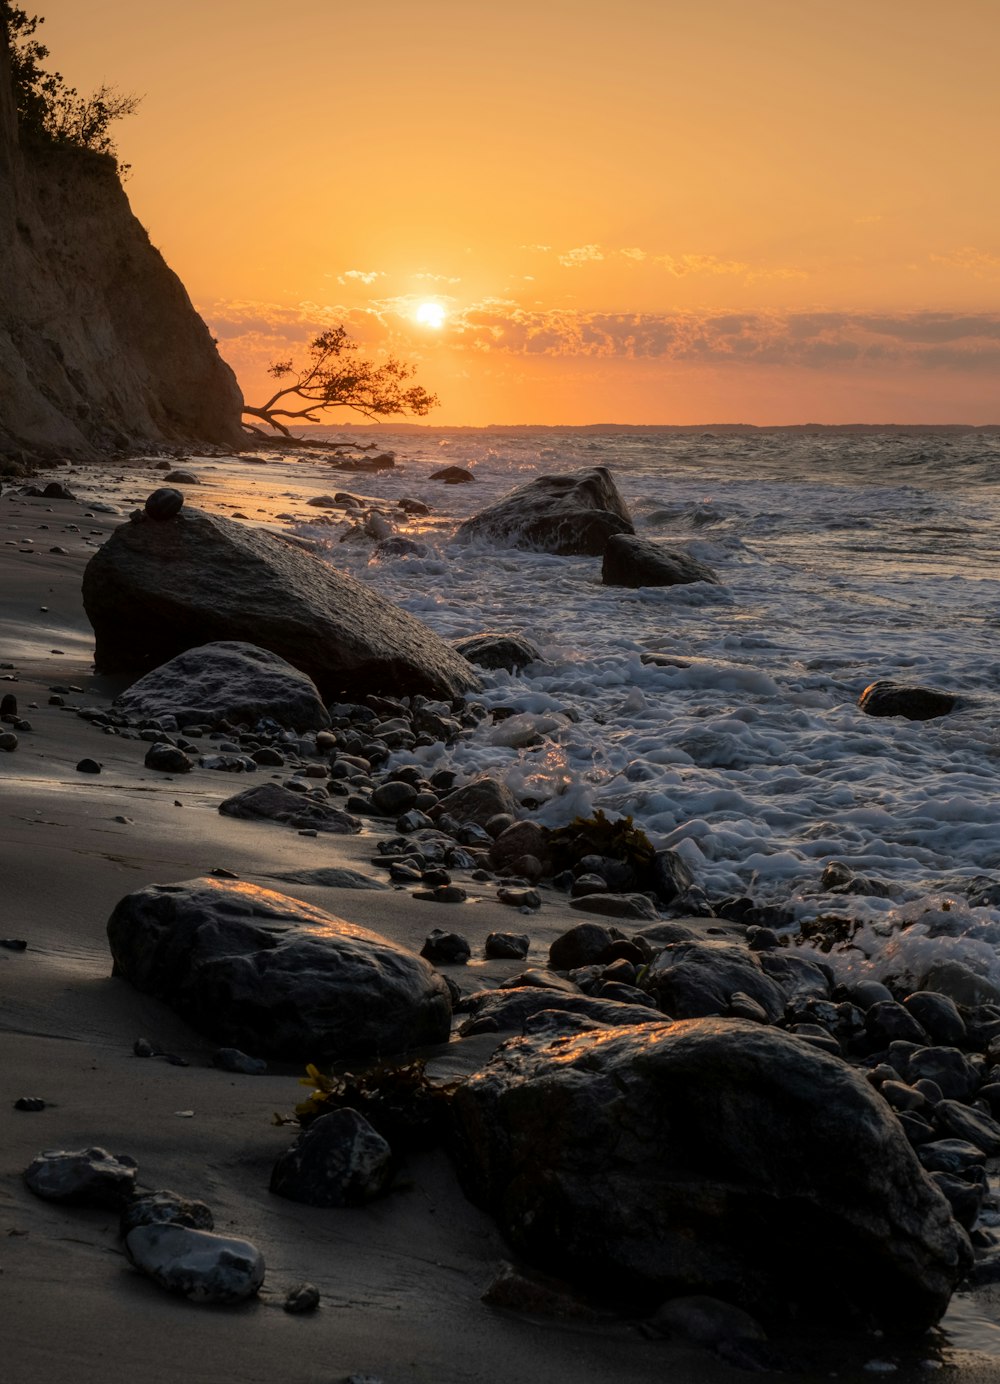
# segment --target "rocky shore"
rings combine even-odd
[[[1000,1377],[998,1369],[927,1336],[957,1286],[994,1284],[992,1161],[1000,1150],[997,1011],[933,994],[838,988],[830,971],[751,915],[752,901],[711,909],[671,851],[646,855],[634,840],[541,832],[501,783],[393,764],[394,749],[446,744],[487,713],[475,700],[475,667],[518,650],[448,649],[413,691],[315,685],[277,656],[260,657],[247,630],[223,631],[198,658],[154,643],[136,619],[99,674],[81,593],[86,565],[164,477],[150,462],[58,474],[63,497],[7,489],[0,499],[4,601],[0,644],[4,907],[0,1018],[9,1114],[1,1135],[8,1228],[2,1263],[11,1374],[17,1384],[124,1373],[175,1377],[488,1381],[509,1375],[556,1380],[727,1378],[735,1365],[805,1379],[860,1370],[961,1367],[963,1379]],[[232,515],[252,492],[262,533],[278,531],[291,462],[266,473],[250,458],[218,463],[197,504],[210,516]],[[403,1071],[415,1057],[427,1064],[398,1099],[388,1078],[314,1088],[311,1109],[293,1119],[307,1062]],[[414,1140],[400,1133],[399,1108],[435,1107]],[[138,639],[143,680],[120,668]]]

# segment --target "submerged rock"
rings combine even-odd
[[[510,547],[538,550],[560,554],[602,554],[612,534],[634,532],[631,516],[606,467],[597,467],[576,472],[541,476],[516,490],[497,503],[464,522],[455,535],[460,540],[481,538]]]
[[[602,581],[604,585],[632,588],[647,586],[668,586],[698,582],[718,584],[719,579],[714,570],[682,550],[668,548],[660,543],[641,539],[633,534],[617,534],[609,538],[604,554],[602,569]]]
[[[135,522],[119,526],[89,561],[83,580],[84,605],[96,635],[95,663],[100,672],[144,672],[193,647],[218,640],[247,642],[271,651],[308,675],[325,696],[385,691],[454,698],[478,686],[474,670],[446,641],[370,588],[266,532],[185,506],[169,523]]]
[[[249,1054],[301,1062],[319,1062],[354,1056],[388,1055],[422,1044],[448,1040],[451,1006],[447,984],[423,959],[382,937],[307,904],[255,886],[207,877],[179,884],[148,886],[122,898],[107,922],[115,975],[125,976],[139,990],[161,999],[204,1035]]]
[[[278,655],[253,644],[235,641],[220,641],[188,649],[145,675],[115,699],[114,706],[128,716],[138,719],[174,716],[179,724],[227,721],[236,724],[243,722],[255,723],[263,717],[297,729],[323,729],[331,722],[313,681]]]
[[[711,1293],[771,1321],[793,1311],[919,1334],[942,1316],[952,1291],[971,1265],[971,1248],[943,1196],[926,1178],[892,1113],[865,1080],[843,1063],[778,1030],[736,1020],[694,1020],[549,1039],[537,1035],[510,1042],[456,1092],[452,1104],[459,1169],[470,1197],[493,1212],[516,1250],[547,1271],[569,1275],[610,1300],[654,1305],[670,1295]]]
[[[541,655],[535,646],[522,636],[510,634],[497,634],[485,632],[459,640],[455,645],[456,651],[473,664],[493,670],[500,669],[516,671],[539,659]]]

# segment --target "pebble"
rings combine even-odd
[[[193,762],[184,751],[175,746],[162,742],[152,744],[146,755],[144,761],[145,767],[169,773],[189,773],[193,767]]]
[[[10,753],[17,749],[19,741],[17,735],[12,732],[2,732],[0,735],[0,750]]]
[[[32,1112],[40,1111],[46,1108],[47,1102],[41,1097],[22,1096],[13,1102],[14,1109],[21,1111]]]
[[[319,1290],[312,1283],[302,1283],[290,1289],[283,1305],[285,1311],[291,1314],[302,1314],[312,1312],[318,1308],[320,1301]]]
[[[22,952],[26,950],[28,945],[26,939],[10,938],[0,939],[0,946],[8,950]]]

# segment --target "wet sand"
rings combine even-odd
[[[27,939],[26,952],[0,951],[0,1336],[8,1384],[84,1384],[116,1378],[331,1383],[356,1373],[394,1384],[488,1384],[502,1380],[653,1383],[738,1378],[709,1353],[645,1338],[634,1324],[589,1325],[525,1318],[482,1305],[479,1297],[508,1253],[492,1221],[464,1200],[443,1152],[410,1159],[390,1197],[361,1210],[323,1211],[285,1202],[267,1192],[271,1166],[295,1133],[271,1121],[303,1097],[298,1068],[274,1066],[262,1077],[236,1076],[211,1067],[212,1045],[159,1004],[112,977],[104,926],[121,896],[147,883],[185,880],[224,866],[246,880],[290,894],[417,949],[432,926],[454,928],[469,937],[475,959],[492,929],[527,930],[533,938],[529,964],[544,964],[549,942],[577,918],[562,897],[551,894],[530,920],[496,903],[492,887],[461,879],[472,900],[460,907],[416,901],[408,893],[305,887],[274,878],[287,871],[342,864],[385,880],[369,859],[389,824],[369,824],[360,838],[303,838],[283,827],[222,818],[216,806],[247,780],[203,769],[174,780],[143,767],[144,742],[104,735],[69,708],[106,704],[126,682],[94,677],[90,629],[79,598],[82,571],[95,545],[163,480],[150,462],[44,473],[72,487],[79,501],[23,499],[5,482],[0,504],[0,664],[0,695],[12,691],[31,727],[11,754],[0,754],[0,936]],[[214,1209],[217,1230],[252,1239],[264,1253],[268,1272],[260,1298],[236,1308],[202,1308],[164,1293],[127,1264],[111,1213],[60,1207],[37,1199],[22,1185],[21,1172],[42,1148],[81,1148],[96,1144],[138,1160],[140,1184],[202,1198]],[[320,484],[364,493],[364,478],[283,457],[262,466],[244,459],[186,462],[205,482],[187,500],[203,508],[278,524],[277,513],[298,511]],[[460,970],[463,990],[496,983],[524,963],[475,961]],[[485,1037],[438,1054],[437,1071],[484,1061],[496,1040]],[[303,1318],[281,1310],[286,1291],[305,1279],[320,1288],[321,1309]],[[1000,1378],[1000,1367],[987,1359],[952,1355],[964,1384]],[[187,1067],[132,1056],[139,1036],[185,1058]],[[21,1095],[42,1096],[48,1108],[31,1114],[11,1108]],[[75,765],[87,755],[103,764],[101,775],[80,774]],[[117,517],[88,509],[95,498],[121,506]]]

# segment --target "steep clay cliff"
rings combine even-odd
[[[19,141],[10,77],[7,38],[0,20],[0,455],[92,455],[102,450],[165,445],[240,445],[242,398],[232,371],[219,357],[209,333],[176,275],[169,269],[132,213],[111,158],[75,149]]]

